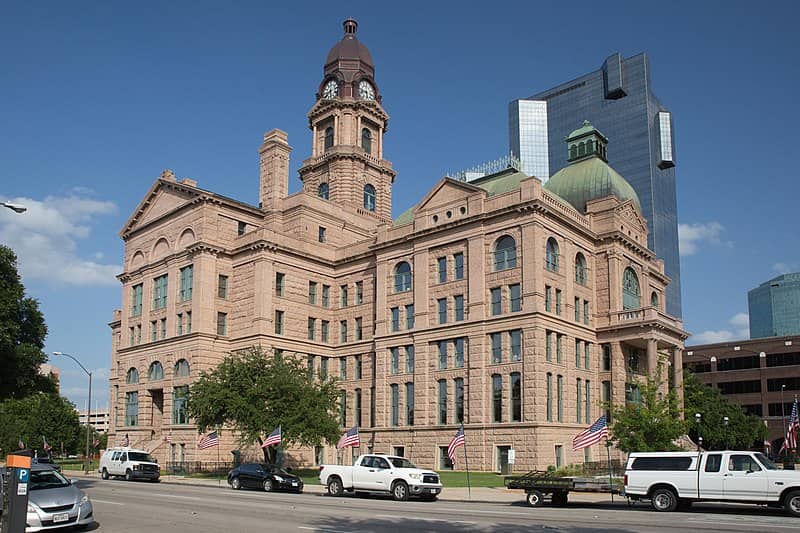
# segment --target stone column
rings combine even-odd
[[[275,276],[273,263],[262,257],[256,260],[254,266],[254,310],[252,323],[253,333],[258,334],[267,335],[275,332],[272,325],[274,315],[272,311],[274,290],[272,284]]]
[[[648,372],[651,376],[655,376],[657,372],[658,368],[658,364],[657,339],[647,339],[647,362]]]
[[[673,347],[672,352],[672,361],[674,377],[674,385],[678,404],[681,409],[681,417],[683,417],[684,388],[683,387],[683,350],[678,347]]]
[[[627,372],[624,353],[620,342],[610,342],[612,363],[611,368],[611,400],[614,405],[624,405],[625,401],[625,384],[627,380]]]

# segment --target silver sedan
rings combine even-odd
[[[28,487],[29,491],[26,533],[35,532],[70,526],[85,528],[94,523],[92,503],[87,495],[70,480],[51,468],[41,464],[33,464]]]

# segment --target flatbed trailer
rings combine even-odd
[[[534,507],[542,506],[548,497],[552,505],[562,507],[567,505],[569,492],[604,492],[614,494],[620,494],[616,489],[587,489],[576,485],[575,479],[570,477],[559,477],[547,472],[539,471],[529,471],[528,473],[518,476],[507,476],[504,481],[507,488],[512,489],[521,489],[525,491],[527,503]]]

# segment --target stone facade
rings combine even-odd
[[[313,138],[312,156],[300,168],[301,192],[288,195],[290,147],[285,132],[268,131],[260,150],[260,206],[252,206],[206,191],[166,170],[149,191],[121,232],[125,247],[121,310],[114,313],[111,376],[111,444],[128,434],[132,445],[148,448],[164,462],[213,461],[242,445],[230,431],[222,431],[220,450],[197,450],[198,430],[174,407],[193,378],[217,365],[230,351],[257,345],[307,358],[316,375],[337,377],[346,400],[342,427],[360,426],[363,451],[402,453],[424,467],[447,468],[442,452],[463,420],[471,469],[503,470],[509,448],[516,450],[516,471],[603,458],[602,447],[573,453],[570,440],[601,415],[604,395],[617,402],[629,401],[636,382],[659,364],[682,371],[683,323],[664,312],[663,295],[668,281],[661,263],[647,247],[647,224],[631,201],[608,197],[589,201],[584,214],[544,189],[540,181],[511,169],[467,183],[443,177],[413,209],[391,222],[391,192],[395,174],[382,152],[387,123],[369,54],[361,44],[353,48],[354,21],[349,32],[330,52],[309,123]],[[297,464],[341,460],[333,445],[321,450],[290,450],[288,459]],[[640,300],[635,308],[623,305],[623,277],[635,273]],[[549,240],[559,246],[555,254],[546,252]],[[578,253],[587,265],[576,267]]]

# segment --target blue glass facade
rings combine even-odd
[[[762,338],[776,336],[800,335],[800,273],[792,273],[779,276],[763,283],[758,287],[748,292],[748,298],[750,333],[750,338]]]
[[[666,296],[666,311],[672,315],[681,317],[680,265],[678,243],[674,136],[674,127],[670,113],[660,102],[652,91],[647,57],[644,53],[625,59],[615,53],[605,61],[602,68],[576,79],[530,97],[525,100],[547,102],[548,172],[551,176],[567,165],[567,151],[563,140],[586,119],[608,137],[608,163],[632,185],[640,199],[643,213],[648,222],[650,231],[648,245],[665,264],[665,272],[671,279]],[[540,165],[542,162],[525,162],[525,156],[519,150],[519,139],[530,138],[532,133],[520,131],[510,135],[510,149],[521,156],[523,168]],[[509,119],[510,129],[517,122],[521,131],[526,125],[519,118],[519,100],[509,104]]]

